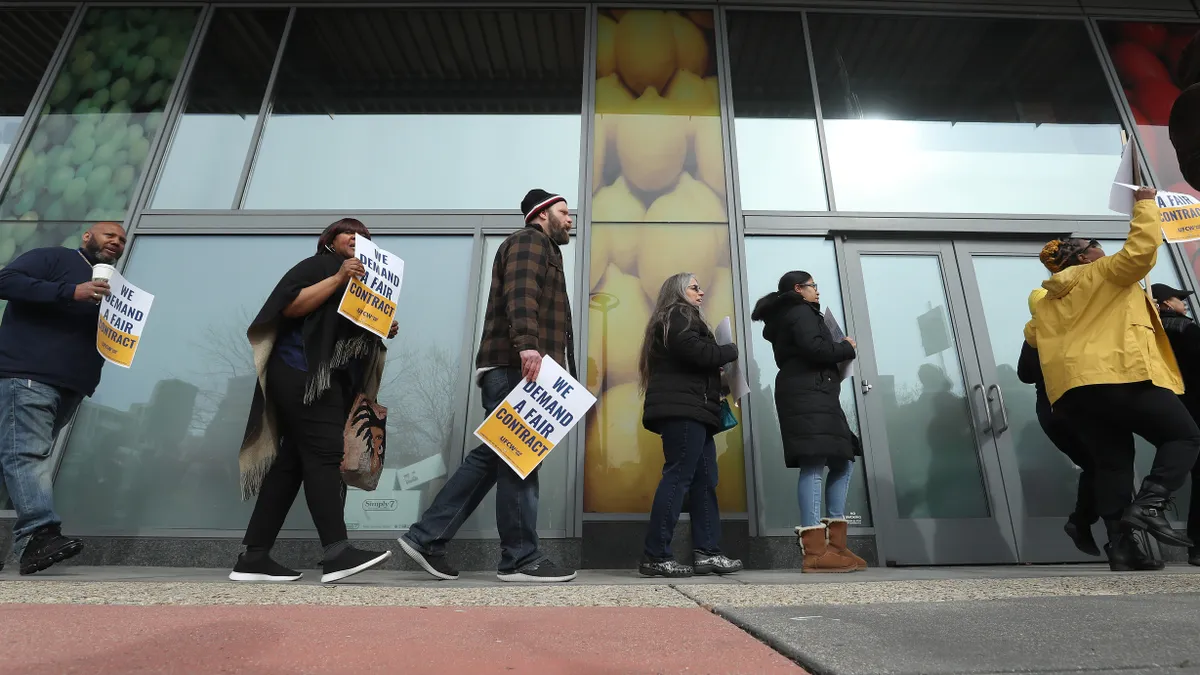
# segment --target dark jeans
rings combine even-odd
[[[1066,415],[1062,412],[1054,412],[1045,394],[1039,391],[1036,402],[1036,414],[1041,428],[1050,441],[1081,470],[1078,480],[1076,504],[1071,518],[1079,523],[1090,524],[1096,522],[1100,517],[1096,512],[1095,489],[1095,473],[1094,462],[1088,449],[1075,431]]]
[[[682,508],[685,493],[689,499],[693,549],[708,554],[719,554],[720,516],[715,488],[718,483],[718,471],[713,434],[714,430],[694,420],[679,418],[661,421],[657,427],[663,443],[664,461],[662,476],[654,497],[644,548],[646,558],[656,561],[673,559],[670,543]]]
[[[1088,385],[1069,390],[1058,402],[1085,444],[1090,448],[1094,460],[1097,513],[1106,518],[1118,517],[1131,501],[1131,488],[1134,484],[1135,434],[1152,443],[1157,449],[1151,470],[1146,480],[1174,493],[1182,486],[1195,464],[1200,447],[1200,428],[1175,393],[1148,382],[1125,384]]]
[[[502,553],[498,571],[502,573],[519,572],[534,566],[546,558],[540,552],[537,531],[539,488],[538,474],[536,470],[523,480],[485,443],[466,454],[461,464],[416,523],[403,536],[411,546],[427,556],[443,556],[448,542],[495,485],[496,489],[496,518]],[[480,383],[483,406],[489,415],[522,380],[521,370],[511,368],[496,368],[485,373]]]
[[[281,359],[272,356],[268,366],[267,400],[275,409],[282,440],[278,453],[262,484],[243,542],[250,550],[268,550],[272,547],[302,484],[305,490],[307,504],[323,547],[348,539],[344,516],[344,488],[340,468],[344,452],[343,431],[352,402],[342,381],[343,373],[335,372],[334,385],[309,406],[303,403],[307,374],[283,363]]]

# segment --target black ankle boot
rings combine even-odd
[[[1137,495],[1122,516],[1121,521],[1136,529],[1144,530],[1166,545],[1192,547],[1193,543],[1186,535],[1173,529],[1166,517],[1167,506],[1170,493],[1160,485],[1145,481]]]
[[[1189,551],[1188,564],[1195,566],[1200,566],[1200,547],[1195,547],[1190,548]]]
[[[1087,522],[1073,513],[1069,518],[1064,527],[1064,531],[1072,540],[1077,549],[1086,554],[1094,556],[1100,556],[1101,552],[1095,541],[1094,537],[1091,531],[1091,522]]]
[[[1111,571],[1154,571],[1164,569],[1165,562],[1155,560],[1150,553],[1144,534],[1134,530],[1119,521],[1106,521],[1106,527],[1108,532],[1109,542],[1104,548],[1108,558]]]

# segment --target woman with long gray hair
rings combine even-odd
[[[706,322],[701,307],[705,295],[693,274],[684,272],[670,277],[661,287],[653,313],[646,329],[639,361],[640,386],[645,395],[643,425],[662,438],[664,461],[662,476],[654,498],[639,572],[645,576],[686,577],[695,574],[729,574],[742,569],[742,562],[722,555],[719,546],[720,518],[716,490],[718,479],[714,436],[721,429],[722,366],[739,358],[736,344],[718,345]],[[693,550],[692,566],[678,563],[669,546],[681,511],[685,494],[689,496]]]

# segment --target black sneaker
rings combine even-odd
[[[680,563],[673,559],[661,561],[643,560],[639,565],[638,570],[640,574],[651,577],[656,576],[671,578],[681,578],[693,576],[694,572],[692,567]]]
[[[427,556],[423,554],[414,546],[405,540],[403,536],[397,540],[403,552],[427,572],[438,579],[447,580],[454,580],[459,578],[459,571],[448,564],[444,556]]]
[[[286,567],[276,562],[268,555],[261,555],[248,558],[246,553],[242,553],[229,576],[229,580],[244,582],[288,582],[298,580],[302,577],[302,573]]]
[[[382,553],[357,549],[353,547],[348,547],[333,559],[322,562],[323,574],[321,580],[324,583],[336,582],[362,572],[383,562],[391,557],[391,551],[386,551]]]
[[[63,536],[57,527],[42,529],[32,535],[20,559],[19,571],[21,575],[32,574],[46,569],[56,563],[62,562],[79,554],[83,548],[83,542],[78,539]]]
[[[721,554],[708,554],[698,551],[694,551],[693,566],[693,574],[698,575],[705,575],[713,573],[720,575],[730,574],[743,570],[743,564],[741,560],[731,559]]]
[[[578,572],[560,567],[548,560],[544,560],[531,567],[521,571],[509,572],[501,572],[497,574],[499,580],[507,582],[569,582],[576,578]]]

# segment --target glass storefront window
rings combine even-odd
[[[51,90],[47,103],[0,202],[0,220],[71,221],[123,220],[138,180],[163,121],[163,112],[194,31],[198,10],[194,8],[163,9],[139,8],[90,8]],[[67,234],[55,232],[40,245],[57,244]]]
[[[828,208],[817,130],[815,110],[801,14],[797,12],[738,12],[728,13],[730,62],[739,192],[742,210],[823,211]]]
[[[712,10],[600,9],[597,28],[596,117],[593,168],[592,222],[727,222],[726,188]]]
[[[216,237],[198,236],[143,236],[134,244],[126,276],[157,296],[133,369],[107,368],[97,395],[83,404],[72,431],[56,482],[57,508],[75,532],[126,535],[150,529],[244,530],[254,503],[240,500],[237,457],[253,391],[254,371],[245,331],[266,295],[288,268],[313,252],[315,237],[286,236]],[[399,300],[400,333],[388,343],[388,359],[379,401],[388,407],[389,445],[383,477],[376,492],[349,491],[346,509],[347,524],[355,530],[393,530],[407,528],[431,499],[436,479],[445,475],[448,454],[461,448],[459,431],[453,428],[454,398],[460,372],[462,334],[470,293],[471,237],[378,236],[375,243],[405,259],[407,282]],[[284,527],[309,532],[313,527],[301,496]],[[364,509],[365,498],[396,500],[393,510]],[[214,259],[237,274],[211,274]]]
[[[661,285],[671,274],[690,270],[706,292],[704,311],[713,328],[727,315],[736,322],[730,264],[729,233],[727,225],[631,224],[593,224],[586,385],[599,400],[586,419],[586,452],[584,510],[590,513],[648,513],[661,473],[663,458],[660,438],[641,426],[642,400],[637,381],[637,366],[642,338]],[[741,428],[716,436],[719,473],[718,497],[722,511],[736,513],[746,511],[745,471]],[[734,408],[734,414],[740,418],[740,408]]]
[[[16,139],[17,131],[59,43],[73,10],[61,8],[28,9],[0,8],[0,103],[0,166]]]
[[[577,460],[571,435],[567,440],[548,455],[539,468],[539,493],[538,530],[568,530],[568,519],[574,508],[573,504],[568,505],[566,495],[569,464]],[[496,254],[505,237],[489,236],[485,240],[478,292],[480,299],[476,318],[472,356],[474,360],[485,317],[487,296],[490,288],[492,268]],[[472,433],[484,420],[480,388],[472,382],[469,399],[464,452],[479,446],[479,439]],[[496,507],[493,488],[465,524],[462,529],[491,532],[496,530]],[[585,309],[576,304],[576,240],[572,239],[570,243],[561,247],[570,305],[574,316],[578,317]]]
[[[187,105],[172,140],[168,157],[158,181],[152,204],[156,209],[227,209],[231,207],[273,64],[279,48],[288,13],[288,9],[244,9],[218,8],[215,13],[188,84]]]
[[[1083,21],[953,17],[844,15],[812,13],[809,18],[836,203],[839,211],[1110,215],[1107,197],[1122,149],[1119,115]]]
[[[791,530],[800,524],[797,485],[799,470],[785,468],[782,439],[774,399],[774,382],[779,370],[774,360],[771,343],[762,336],[762,323],[754,323],[752,331],[753,358],[748,364],[753,412],[753,435],[761,465],[763,518],[767,531]],[[747,305],[752,306],[759,298],[777,290],[779,278],[786,272],[797,269],[809,272],[820,286],[823,306],[831,309],[844,329],[846,325],[833,241],[813,237],[763,237],[747,237],[746,248],[748,287]],[[846,509],[847,521],[856,526],[872,526],[862,459],[854,465]],[[858,434],[859,426],[852,378],[842,383],[840,400],[852,429]]]
[[[527,190],[539,186],[577,202],[581,126],[584,11],[541,9],[514,10],[354,8],[320,9],[298,9],[281,64],[273,102],[245,204],[248,209],[516,209]]]

